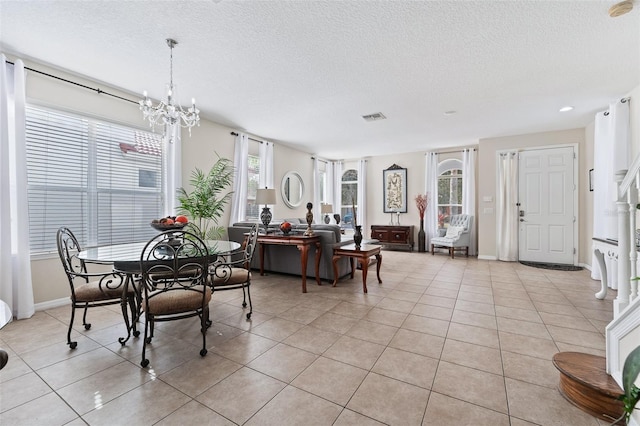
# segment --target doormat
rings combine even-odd
[[[537,262],[519,261],[522,265],[533,267],[545,269],[564,271],[579,271],[583,270],[583,267],[565,264],[561,264],[547,263]]]

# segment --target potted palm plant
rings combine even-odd
[[[218,159],[207,174],[196,167],[192,172],[190,182],[192,188],[190,192],[181,187],[177,190],[179,203],[178,210],[180,214],[186,215],[190,218],[189,226],[193,232],[203,239],[218,239],[224,235],[224,227],[218,225],[218,219],[223,215],[225,206],[230,200],[232,191],[224,192],[226,188],[230,186],[233,180],[234,169],[231,160],[218,156]]]

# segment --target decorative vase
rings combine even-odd
[[[420,229],[418,233],[418,251],[420,252],[424,252],[426,251],[425,246],[425,236],[424,225],[424,221],[422,218],[420,221]]]
[[[361,230],[361,225],[356,225],[355,228],[354,236],[353,237],[355,245],[356,248],[360,248],[363,237]]]
[[[340,214],[337,214],[337,213],[333,215],[334,219],[336,220],[336,224],[340,225],[340,221],[341,219]]]

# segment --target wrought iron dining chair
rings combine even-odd
[[[251,228],[244,241],[241,256],[233,255],[228,259],[224,257],[220,257],[211,265],[210,270],[209,284],[213,292],[218,291],[239,289],[243,289],[243,301],[242,306],[246,309],[248,297],[250,310],[246,315],[247,320],[251,320],[252,310],[252,305],[250,292],[251,276],[250,265],[257,243],[259,224],[255,223]]]
[[[140,262],[142,292],[143,296],[142,307],[146,319],[141,366],[146,367],[150,364],[146,356],[146,348],[153,340],[155,322],[179,320],[196,316],[200,317],[200,327],[203,345],[199,355],[205,356],[207,352],[206,345],[206,333],[209,326],[209,304],[212,292],[207,283],[209,264],[209,253],[206,244],[194,234],[187,231],[165,231],[151,239],[146,245],[141,255]]]
[[[87,310],[90,308],[123,303],[124,296],[133,316],[136,310],[135,289],[127,287],[126,295],[124,294],[125,276],[115,272],[89,272],[87,268],[87,262],[79,258],[78,255],[82,249],[75,236],[69,228],[62,227],[57,230],[57,248],[65,272],[69,282],[71,293],[71,316],[67,336],[67,344],[74,350],[77,346],[77,342],[70,339],[75,317],[75,309],[80,308],[84,309],[83,318],[83,324],[86,331],[92,327],[87,321]],[[127,305],[123,305],[124,313]],[[133,332],[137,332],[135,324]]]

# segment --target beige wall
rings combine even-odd
[[[593,167],[593,123],[581,129],[497,138],[481,140],[478,148],[477,189],[479,256],[494,257],[496,253],[495,201],[496,191],[496,152],[502,150],[576,143],[579,147],[579,189],[580,223],[579,263],[590,264],[590,248],[592,213],[592,194],[588,190],[588,170]],[[100,94],[34,73],[30,71],[27,76],[27,97],[30,102],[93,115],[142,128],[147,128],[136,103],[128,103],[106,95]],[[416,240],[419,226],[419,217],[413,198],[424,191],[424,152],[383,156],[369,157],[367,169],[367,225],[389,223],[390,215],[383,213],[382,200],[382,171],[394,163],[408,170],[408,213],[401,215],[400,224],[415,225],[414,236]],[[216,153],[223,157],[233,158],[234,137],[230,133],[237,130],[203,119],[200,127],[193,130],[191,138],[185,131],[182,140],[183,148],[182,167],[183,186],[187,187],[191,171],[195,166],[207,171],[216,159]],[[298,171],[304,180],[305,192],[302,205],[295,209],[288,208],[279,196],[273,214],[275,218],[304,217],[306,213],[305,203],[313,199],[313,171],[311,155],[277,143],[274,148],[274,186],[279,194],[280,182],[287,171]],[[35,303],[40,303],[68,297],[68,285],[55,255],[50,258],[39,258],[32,261]],[[137,99],[138,95],[119,91],[77,76],[26,61],[26,65],[131,99]],[[640,151],[640,108],[637,102],[631,102],[631,126],[634,158]],[[640,99],[640,85],[628,94],[635,100]],[[461,153],[443,154],[440,159],[461,158]],[[482,202],[482,196],[491,195],[494,201],[490,203]],[[494,207],[494,214],[483,214],[484,207]],[[229,208],[222,219],[221,224],[229,223]],[[365,235],[370,237],[370,230],[366,229]]]
[[[291,218],[304,218],[307,212],[306,205],[309,201],[313,203],[313,162],[311,154],[296,150],[281,144],[275,144],[274,149],[274,183],[277,193],[277,203],[273,209],[273,217],[278,219]],[[304,189],[301,205],[296,208],[290,208],[284,202],[280,192],[281,184],[284,175],[290,171],[297,171],[303,179]],[[320,218],[315,217],[314,221],[319,222]]]
[[[417,251],[417,236],[420,225],[419,213],[414,200],[416,195],[425,193],[425,152],[415,152],[388,156],[382,156],[368,157],[367,168],[367,222],[368,228],[364,234],[369,239],[371,225],[385,225],[390,223],[391,217],[389,213],[384,213],[383,204],[383,171],[394,164],[407,169],[407,214],[400,214],[400,225],[414,225],[414,247]],[[462,147],[454,152],[439,155],[439,161],[453,158],[462,160]],[[429,203],[438,202],[430,196]]]
[[[495,259],[497,247],[496,243],[497,171],[496,155],[498,151],[510,149],[523,150],[528,148],[561,145],[578,145],[577,151],[579,160],[578,181],[579,206],[584,203],[585,193],[589,192],[587,176],[588,170],[586,166],[583,153],[586,152],[584,128],[569,130],[485,139],[481,139],[479,143],[478,162],[479,175],[477,197],[479,206],[478,222],[477,220],[479,242],[478,253],[481,258]],[[482,199],[487,196],[492,197],[493,202],[484,202]],[[492,213],[484,213],[485,208],[493,208]]]
[[[27,75],[27,94],[28,102],[94,116],[113,121],[146,129],[149,125],[143,120],[137,104],[126,102],[110,96],[98,93],[35,73],[30,71]],[[217,159],[216,153],[222,157],[233,159],[234,147],[234,137],[231,132],[237,130],[202,119],[200,127],[193,129],[191,138],[186,130],[182,133],[182,179],[184,188],[188,188],[191,171],[196,167],[208,171]],[[36,305],[68,298],[69,288],[57,254],[32,258],[32,275],[34,298]],[[274,183],[279,192],[280,183],[286,171],[297,170],[303,178],[305,186],[305,199],[312,200],[312,161],[310,155],[282,145],[274,145]],[[130,99],[137,99],[137,95],[124,92],[56,70],[49,69],[41,64],[32,64],[25,62],[25,65],[96,88]],[[299,208],[294,210],[287,208],[278,194],[278,203],[274,209],[274,217],[302,217],[306,214],[305,203]],[[229,220],[230,209],[227,209],[219,224],[226,226]]]

